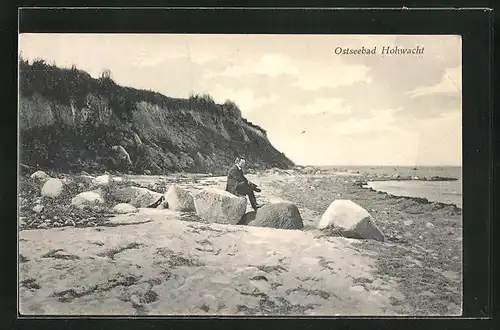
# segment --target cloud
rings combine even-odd
[[[254,62],[250,60],[243,64],[232,66],[228,68],[219,75],[238,77],[253,74],[258,74],[270,76],[275,78],[281,75],[290,75],[294,76],[298,74],[298,69],[294,66],[292,58],[280,54],[273,53],[264,55]]]
[[[131,60],[130,64],[133,66],[140,67],[145,67],[154,66],[160,64],[166,60],[165,56],[157,54],[155,55],[149,55],[145,53],[142,53],[138,55],[138,56]]]
[[[156,66],[161,64],[165,64],[169,61],[176,60],[192,60],[188,53],[180,50],[181,49],[170,49],[165,51],[157,52],[159,51],[153,52],[148,49],[140,49],[139,53],[132,52],[126,55],[125,54],[122,56],[127,56],[131,58],[129,63],[134,66],[141,67],[151,67]],[[203,57],[200,58],[204,59]]]
[[[244,89],[235,89],[227,88],[217,83],[210,92],[216,102],[222,103],[229,99],[230,100],[236,103],[242,112],[243,113],[247,113],[252,110],[274,102],[279,98],[275,94],[267,97],[258,97],[254,94],[253,90],[248,88]]]
[[[443,74],[440,82],[431,86],[418,87],[408,92],[411,98],[420,97],[420,96],[438,94],[453,94],[461,92],[462,88],[462,80],[461,67],[460,66],[453,68],[447,68]]]
[[[215,60],[220,57],[215,54],[209,53],[199,53],[194,56],[189,55],[189,59],[194,63],[199,64],[205,64]]]
[[[359,64],[350,64],[337,63],[324,66],[316,64],[310,63],[301,70],[296,81],[291,85],[307,90],[312,91],[324,88],[328,88],[333,89],[337,87],[349,85],[360,82],[364,82],[371,83],[372,78],[369,74],[370,69],[367,66]]]
[[[289,109],[289,113],[297,115],[329,115],[344,115],[350,113],[352,107],[344,104],[344,100],[340,98],[318,98],[311,102],[300,106],[294,106]]]
[[[399,132],[402,130],[395,123],[396,119],[394,115],[402,109],[400,108],[396,109],[369,109],[371,116],[367,118],[349,118],[348,120],[330,125],[327,127],[337,136],[356,136],[377,133],[390,133]]]
[[[276,78],[283,76],[293,77],[295,79],[292,83],[291,86],[310,91],[314,91],[323,88],[335,88],[339,86],[348,85],[358,82],[371,82],[372,80],[369,74],[370,68],[361,64],[347,64],[343,63],[339,60],[332,60],[328,65],[318,64],[313,61],[302,58],[293,58],[277,53],[264,54],[256,60],[249,59],[244,63],[236,65],[230,66],[223,71],[218,73],[214,73],[215,76],[224,76],[235,77],[239,79],[253,75],[261,75]]]

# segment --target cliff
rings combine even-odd
[[[216,174],[225,173],[237,156],[245,156],[251,167],[262,169],[274,167],[287,168],[294,165],[285,155],[274,148],[267,138],[266,131],[242,118],[240,110],[234,102],[227,101],[223,104],[216,104],[209,95],[198,95],[185,99],[171,98],[152,91],[140,90],[117,85],[112,79],[109,71],[104,71],[99,79],[92,78],[89,74],[74,67],[67,69],[46,64],[42,59],[31,63],[21,60],[19,75],[20,96],[19,102],[20,158],[22,163],[35,168],[68,171],[92,170],[99,171],[106,169],[142,173],[148,169],[153,175],[180,171],[191,172],[210,172]],[[122,146],[130,156],[131,164],[121,161],[115,146]]]

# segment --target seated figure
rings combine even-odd
[[[255,184],[251,182],[244,176],[243,171],[246,163],[243,158],[237,158],[235,164],[229,169],[227,177],[226,191],[238,196],[248,196],[250,202],[252,207],[255,211],[262,206],[257,204],[256,199],[254,192],[260,192],[261,190]]]

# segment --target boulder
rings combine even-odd
[[[245,213],[238,224],[239,225],[247,225],[252,221],[254,220],[256,216],[256,212],[255,211],[252,211]]]
[[[104,204],[104,200],[100,191],[86,191],[88,192],[83,192],[77,195],[72,199],[71,204],[74,206],[79,207],[92,206]]]
[[[34,206],[32,210],[36,213],[41,213],[43,211],[44,207],[44,206],[39,204],[35,206]]]
[[[336,200],[332,202],[323,215],[318,224],[318,229],[340,229],[344,237],[352,238],[371,239],[380,241],[384,241],[384,236],[381,231],[374,222],[370,214],[362,207],[350,200]]]
[[[122,203],[115,205],[113,208],[113,212],[116,213],[120,214],[133,213],[138,211],[137,208],[130,204],[126,203]]]
[[[133,133],[133,137],[136,147],[141,147],[143,143],[142,142],[139,136],[135,133]]]
[[[56,178],[49,178],[44,184],[41,191],[42,196],[49,197],[56,197],[60,196],[63,191],[64,184],[63,183],[60,179]]]
[[[75,177],[75,181],[80,182],[91,185],[92,183],[93,185],[94,181],[95,178],[89,175],[85,175],[81,174]]]
[[[113,192],[113,198],[119,202],[124,203],[128,203],[138,208],[146,208],[158,202],[163,196],[162,194],[150,190],[146,188],[131,186],[117,189]]]
[[[41,181],[50,179],[50,176],[43,171],[35,171],[31,176],[31,178],[36,179],[43,180]]]
[[[146,169],[145,171],[144,169],[144,174],[147,175],[151,175],[152,174],[151,171]]]
[[[235,225],[240,221],[246,210],[247,201],[245,197],[239,197],[223,190],[212,188],[207,188],[194,195],[194,202],[196,213],[204,220],[213,223],[231,224]]]
[[[165,199],[168,204],[169,209],[176,211],[195,211],[194,199],[192,195],[186,190],[182,188],[176,184],[172,184],[169,188],[165,195]]]
[[[106,174],[107,175],[103,175],[96,177],[97,178],[93,179],[93,183],[99,186],[105,186],[109,184],[110,182],[110,175]]]
[[[116,158],[120,161],[129,165],[132,165],[132,162],[129,154],[123,146],[119,145],[116,145],[112,147],[112,149],[115,153],[116,154]]]
[[[268,227],[280,229],[300,229],[304,227],[301,215],[296,205],[289,202],[280,202],[278,203],[273,203],[267,204],[260,208],[256,213],[255,219],[248,225],[259,227]]]

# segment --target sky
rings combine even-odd
[[[234,101],[248,120],[266,129],[270,142],[298,165],[373,165],[430,166],[445,165],[462,166],[461,37],[450,35],[224,35],[193,34],[189,35],[155,34],[136,35],[126,34],[21,34],[19,45],[20,55],[29,60],[40,58],[62,67],[75,66],[98,78],[104,69],[109,69],[115,82],[124,86],[153,90],[171,97],[188,97],[192,93],[210,94],[216,102]],[[402,48],[424,47],[423,54],[381,55],[382,47],[397,47]],[[377,54],[335,54],[335,49],[362,48],[372,49],[376,47]]]

